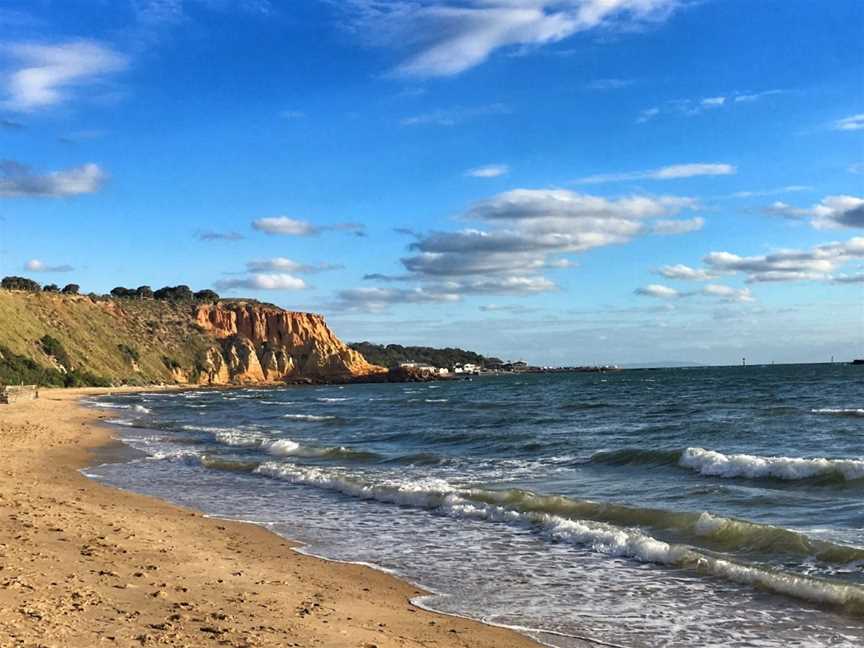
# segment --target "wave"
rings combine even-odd
[[[285,418],[297,420],[302,420],[319,422],[337,420],[337,416],[323,415],[297,414],[286,414],[282,416]]]
[[[811,413],[837,416],[858,417],[864,417],[864,408],[820,408],[818,409],[810,409]]]
[[[140,405],[136,405],[131,409],[137,413],[146,414],[150,414],[151,410],[144,406],[139,404]]]
[[[697,447],[692,447],[681,450],[646,450],[634,448],[594,453],[589,463],[615,465],[675,465],[692,470],[706,476],[729,478],[741,477],[750,479],[771,478],[791,481],[821,479],[845,481],[864,479],[864,459],[845,459],[805,458],[740,454],[728,454]]]
[[[337,398],[331,397],[321,397],[316,399],[317,402],[332,403],[347,401],[352,399],[345,397]]]
[[[680,465],[696,471],[703,475],[727,478],[744,477],[751,479],[769,477],[787,480],[811,479],[815,477],[828,477],[841,478],[848,481],[864,478],[864,460],[854,459],[799,458],[776,456],[767,457],[744,454],[734,454],[728,455],[715,451],[698,448],[687,448],[682,454],[679,460]]]
[[[649,535],[638,528],[621,526],[605,521],[571,517],[549,510],[547,506],[529,506],[529,501],[556,500],[562,502],[567,498],[529,495],[521,491],[493,491],[459,489],[442,480],[433,478],[410,481],[391,479],[371,481],[340,471],[265,461],[254,472],[298,484],[316,487],[363,499],[432,510],[437,513],[457,518],[477,519],[530,527],[553,540],[588,547],[595,551],[613,556],[689,569],[807,601],[835,606],[857,614],[864,614],[864,587],[797,574],[753,563],[740,562],[683,544],[668,542]],[[700,516],[703,533],[712,533],[725,527],[726,519]],[[605,505],[568,500],[574,508],[586,510]],[[649,514],[648,510],[630,509],[637,517]],[[864,551],[849,547],[849,551],[864,555]],[[668,516],[682,515],[666,512]]]

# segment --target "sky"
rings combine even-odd
[[[345,340],[461,347],[508,359],[551,365],[690,363],[721,364],[845,360],[864,355],[864,3],[856,0],[352,0],[3,0],[0,4],[0,272],[101,293],[120,287],[183,285],[325,314],[334,331]]]

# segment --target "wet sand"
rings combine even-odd
[[[106,416],[77,404],[82,396],[109,390],[43,390],[40,400],[0,406],[0,646],[57,647],[130,646],[299,646],[527,648],[538,645],[515,632],[419,609],[408,600],[424,592],[396,578],[363,566],[328,562],[294,552],[291,543],[265,529],[252,525],[206,518],[198,512],[98,484],[77,472],[116,444],[108,427],[97,423]]]

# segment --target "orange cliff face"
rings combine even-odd
[[[384,368],[371,364],[359,353],[351,349],[334,335],[321,315],[288,311],[255,303],[221,303],[196,306],[195,319],[200,330],[220,341],[206,353],[205,366],[199,381],[206,384],[250,383],[273,382],[295,379],[336,380],[356,378],[386,372]]]

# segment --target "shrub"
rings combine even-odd
[[[215,291],[207,289],[193,293],[195,300],[205,302],[210,302],[214,303],[219,301],[220,297]]]
[[[66,295],[75,295],[79,294],[80,288],[79,284],[75,284],[69,283],[62,289],[62,293]]]
[[[56,284],[47,284],[49,285],[45,285],[42,289],[43,292],[54,293],[59,293],[60,289],[59,288]]]
[[[28,278],[13,276],[6,276],[0,282],[0,288],[8,290],[15,290],[33,292],[40,292],[41,290],[40,284]]]
[[[116,298],[128,298],[136,296],[136,291],[131,289],[119,286],[111,290],[111,295]]]
[[[140,355],[137,349],[128,345],[120,343],[122,344],[118,344],[118,349],[123,356],[130,362],[138,362],[140,359]]]
[[[194,296],[190,288],[186,284],[173,287],[164,287],[154,292],[154,298],[160,300],[183,301],[192,301]]]
[[[180,362],[174,358],[167,356],[163,356],[162,360],[164,365],[170,370],[174,371],[181,368]]]
[[[154,293],[151,287],[146,285],[138,287],[135,291],[136,296],[140,299],[151,299],[154,297]]]
[[[52,357],[62,366],[68,370],[72,370],[72,364],[67,352],[60,341],[49,335],[45,335],[39,340],[39,344],[45,354]]]

